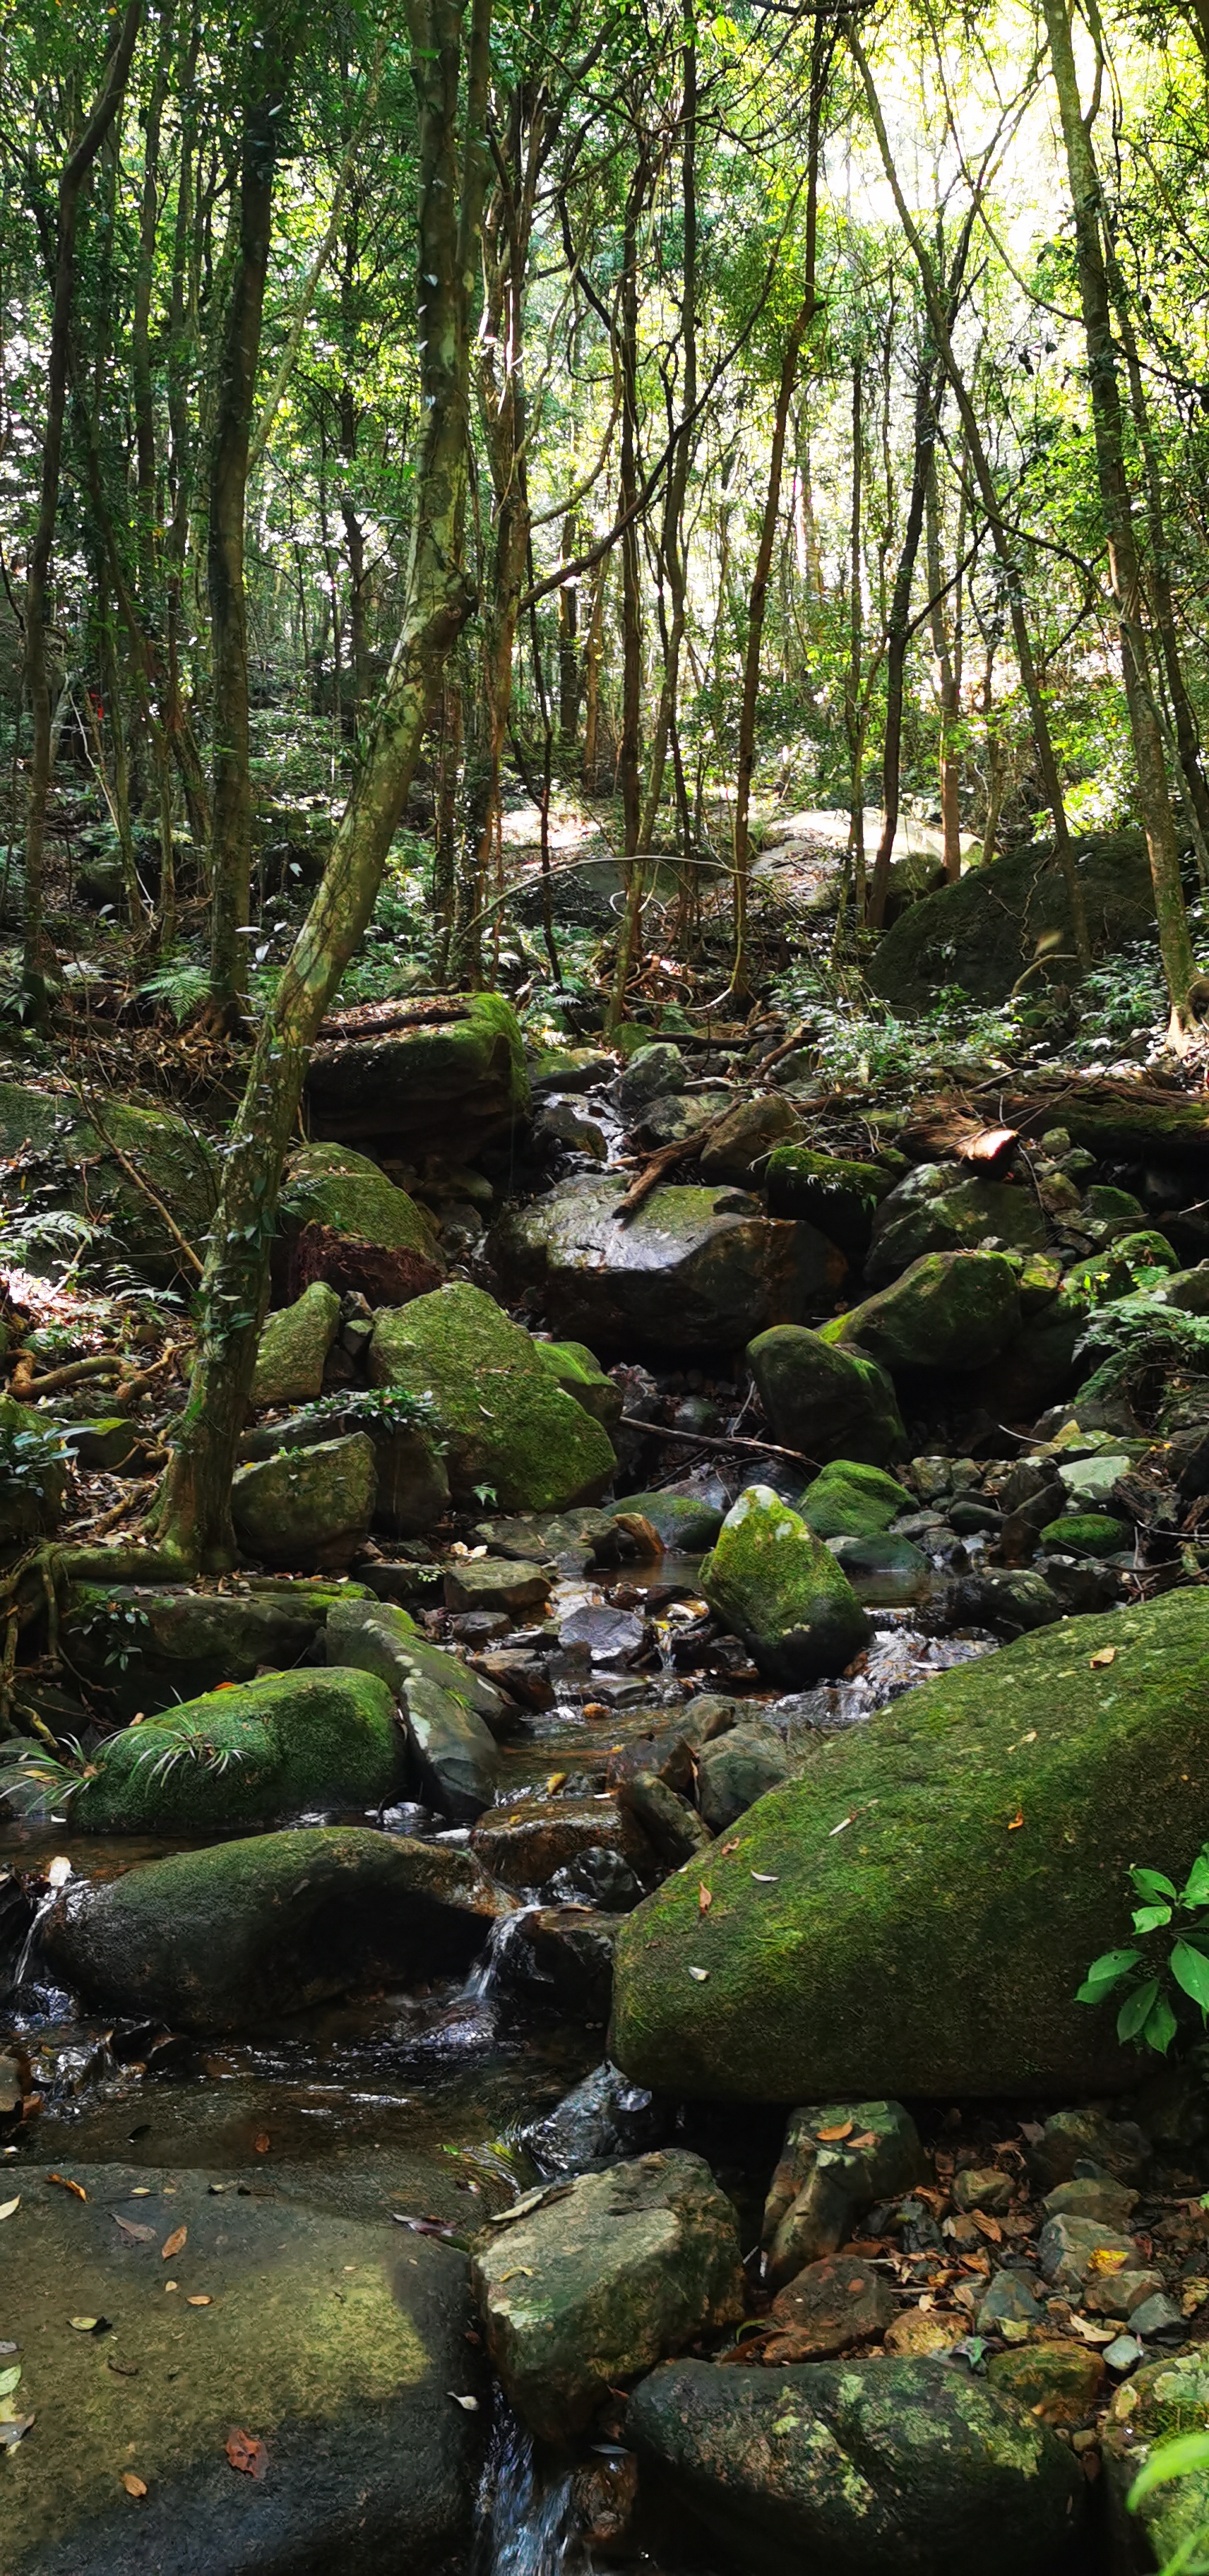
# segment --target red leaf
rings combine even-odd
[[[232,2427],[226,2439],[225,2450],[229,2463],[233,2468],[258,2480],[264,2476],[267,2465],[267,2456],[264,2443],[259,2437],[251,2436],[240,2428]]]

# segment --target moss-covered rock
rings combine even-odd
[[[816,1332],[791,1326],[777,1326],[755,1337],[745,1354],[776,1441],[823,1465],[837,1458],[877,1465],[906,1454],[907,1442],[891,1380],[876,1362],[857,1350],[834,1348]]]
[[[606,2392],[708,2331],[734,2323],[742,2312],[740,2254],[734,2209],[699,2156],[668,2150],[577,2177],[566,2193],[485,2232],[476,2243],[471,2272],[491,2356],[510,2402],[539,2436],[557,2440],[585,2427]]]
[[[406,1611],[387,1603],[351,1602],[330,1614],[327,1646],[332,1663],[379,1675],[398,1702],[407,1732],[413,1792],[449,1816],[455,1825],[471,1823],[493,1802],[499,1788],[499,1760],[494,1736],[473,1702],[486,1706],[499,1720],[506,1704],[492,1685],[420,1636]]]
[[[1048,1238],[1047,1220],[1034,1191],[1027,1183],[997,1182],[970,1174],[951,1164],[919,1165],[883,1199],[875,1215],[864,1274],[871,1288],[890,1282],[925,1253],[975,1249],[988,1237],[997,1237],[1005,1247],[1027,1252],[1043,1252]]]
[[[701,1916],[696,1885],[674,1877],[628,1919],[619,1941],[612,2055],[628,2074],[676,2092],[783,2101],[874,2089],[899,2098],[1114,2090],[1136,2067],[1115,2041],[1113,2015],[1074,2002],[1088,1962],[1123,1939],[1129,1919],[1125,1870],[1143,1851],[1157,1854],[1177,1881],[1204,1839],[1205,1813],[1187,1783],[1198,1778],[1209,1663],[1209,1599],[1193,1588],[1138,1609],[1065,1621],[936,1678],[891,1704],[871,1726],[826,1738],[796,1779],[763,1799],[736,1831],[737,1847],[709,1863],[712,1906]],[[938,2009],[936,1960],[944,1958],[943,2010]]]
[[[378,1473],[372,1524],[394,1537],[410,1537],[428,1531],[447,1512],[450,1500],[448,1476],[436,1436],[426,1428],[426,1408],[395,1398],[388,1389],[384,1396],[367,1398],[364,1390],[357,1389],[344,1405],[334,1399],[243,1432],[236,1453],[241,1466],[360,1432],[372,1440]]]
[[[538,1359],[558,1385],[611,1434],[620,1420],[623,1409],[623,1396],[620,1388],[600,1367],[593,1353],[582,1343],[573,1341],[549,1342],[534,1339],[533,1347]]]
[[[1209,2363],[1202,2348],[1146,2365],[1124,2381],[1114,2394],[1103,2432],[1103,2456],[1114,2536],[1122,2565],[1133,2564],[1140,2539],[1151,2567],[1167,2568],[1209,2524],[1209,2465],[1156,2487],[1134,2516],[1128,2510],[1129,2490],[1157,2443],[1177,2436],[1209,2433]]]
[[[146,1181],[195,1250],[202,1246],[217,1202],[218,1166],[212,1146],[197,1130],[167,1110],[144,1108],[109,1096],[105,1101],[103,1137],[72,1097],[48,1089],[0,1081],[0,1160],[18,1156],[25,1145],[40,1158],[39,1180],[52,1203],[109,1225],[132,1266],[154,1282],[168,1282],[186,1269],[178,1243],[126,1164]]]
[[[374,1384],[404,1386],[417,1396],[430,1395],[434,1429],[447,1444],[446,1463],[454,1499],[471,1502],[479,1485],[493,1488],[495,1501],[506,1511],[551,1510],[598,1497],[612,1478],[616,1460],[605,1430],[553,1378],[530,1336],[510,1320],[484,1291],[463,1283],[454,1283],[399,1310],[380,1310],[370,1351],[370,1373]]]
[[[348,1582],[266,1580],[240,1591],[202,1591],[181,1586],[72,1584],[61,1631],[71,1668],[124,1717],[171,1707],[230,1681],[249,1682],[263,1666],[290,1667],[324,1658],[324,1625],[333,1602],[363,1593]]]
[[[845,1273],[844,1257],[811,1226],[768,1219],[754,1200],[732,1205],[727,1189],[670,1185],[659,1188],[624,1222],[618,1216],[625,1178],[594,1175],[570,1179],[542,1199],[503,1218],[491,1234],[492,1251],[503,1276],[536,1288],[553,1327],[632,1360],[636,1352],[733,1350],[762,1326],[798,1320],[830,1302]]]
[[[281,1233],[274,1257],[274,1276],[289,1289],[300,1290],[310,1279],[320,1278],[342,1291],[356,1289],[374,1304],[396,1304],[437,1287],[446,1273],[435,1230],[424,1211],[373,1162],[345,1144],[308,1144],[294,1157],[278,1211]]]
[[[41,1929],[46,1956],[55,1973],[101,2008],[157,2017],[188,2029],[234,2030],[377,1984],[385,1977],[429,1976],[466,1967],[514,1902],[491,1882],[469,1852],[358,1827],[321,1828],[257,1835],[139,1866],[106,1883],[69,1882]]]
[[[345,1565],[368,1535],[376,1504],[377,1472],[375,1447],[366,1434],[358,1432],[238,1469],[232,1481],[232,1515],[238,1542],[247,1555],[263,1563],[304,1569]]]
[[[694,1495],[658,1489],[628,1494],[617,1505],[618,1514],[637,1515],[651,1523],[666,1550],[693,1555],[712,1546],[722,1525],[724,1514],[722,1506],[704,1501]]]
[[[1066,974],[1073,946],[1066,878],[1051,845],[1034,844],[967,874],[911,907],[879,943],[869,967],[869,984],[882,999],[906,1011],[927,1010],[941,987],[957,982],[975,1002],[1006,1001],[1024,970],[1036,962],[1039,942],[1050,932],[1060,932],[1058,974]],[[1073,845],[1094,946],[1101,954],[1153,933],[1153,893],[1145,840],[1138,830],[1081,835]],[[1065,1093],[1059,1106],[1062,1120],[1078,1143],[1087,1140]],[[1054,1123],[1054,1108],[1039,1108],[1037,1131]]]
[[[738,1103],[716,1126],[701,1156],[701,1168],[707,1183],[728,1182],[756,1188],[762,1187],[770,1155],[779,1147],[801,1136],[801,1122],[798,1114],[784,1094],[771,1093]]]
[[[777,1728],[754,1713],[703,1744],[697,1758],[697,1795],[701,1817],[714,1835],[721,1834],[771,1788],[789,1777],[795,1765]]]
[[[832,1460],[799,1496],[797,1507],[819,1538],[876,1536],[888,1530],[894,1519],[915,1509],[915,1498],[893,1478],[877,1467],[846,1459]]]
[[[700,1567],[701,1590],[716,1614],[744,1641],[765,1677],[786,1687],[800,1687],[839,1673],[869,1638],[868,1622],[842,1569],[808,1524],[768,1486],[748,1487],[727,1515],[712,1551]]]
[[[255,1410],[316,1400],[322,1390],[324,1365],[340,1322],[340,1298],[333,1287],[317,1280],[291,1305],[268,1316],[260,1336],[250,1400]]]
[[[512,1005],[499,993],[445,995],[438,1015],[432,999],[366,1004],[327,1019],[311,1058],[306,1085],[314,1133],[334,1139],[389,1138],[399,1155],[427,1156],[453,1152],[460,1161],[470,1160],[481,1144],[529,1110],[530,1095],[521,1031]]]
[[[20,2350],[15,2412],[34,2415],[35,2429],[4,2461],[5,2576],[218,2576],[242,2576],[252,2563],[267,2576],[321,2564],[349,2576],[375,2576],[391,2565],[425,2576],[467,2563],[483,2444],[485,2373],[467,2332],[473,2320],[465,2257],[452,2246],[416,2236],[404,2253],[391,2228],[275,2193],[265,2175],[230,2175],[218,2194],[213,2171],[72,2163],[85,2199],[48,2187],[44,2168],[24,2168],[5,2288],[5,2332]],[[235,2474],[225,2448],[233,2425],[264,2443],[264,2478]],[[85,2313],[112,2321],[105,2336],[70,2331],[66,2319]],[[160,2250],[177,2229],[187,2241],[169,2265]],[[139,2477],[146,2492],[132,2500],[121,2473]],[[164,2297],[167,2272],[179,2280],[180,2296]],[[211,2303],[195,2312],[185,2302],[196,2293]]]
[[[627,2407],[626,2438],[713,2547],[722,2546],[731,2563],[758,2576],[798,2567],[843,2571],[843,2576],[967,2576],[974,2566],[988,2576],[1056,2576],[1070,2565],[1086,2492],[1080,2464],[1050,2430],[966,2372],[941,2360],[872,2358],[769,2369],[722,2370],[700,2360],[666,2364],[642,2383]]]
[[[876,1208],[892,1186],[891,1176],[874,1165],[818,1153],[800,1143],[779,1144],[769,1156],[765,1174],[770,1216],[805,1220],[838,1246],[850,1264],[858,1267],[868,1249]]]
[[[971,1251],[925,1254],[890,1285],[824,1328],[824,1337],[845,1348],[859,1347],[889,1371],[973,1370],[994,1359],[1019,1334],[1021,1319],[1017,1276],[1011,1262],[1002,1254]]]
[[[1061,1516],[1044,1526],[1039,1535],[1040,1547],[1096,1557],[1110,1555],[1129,1546],[1133,1538],[1133,1527],[1107,1513],[1073,1512]]]
[[[85,1832],[157,1834],[213,1832],[281,1823],[316,1808],[379,1808],[401,1793],[405,1771],[405,1749],[389,1688],[365,1671],[331,1669],[274,1674],[212,1692],[109,1737],[93,1756],[93,1773],[73,1803],[73,1823]]]

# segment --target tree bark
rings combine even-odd
[[[938,692],[940,715],[939,771],[942,822],[944,871],[947,882],[957,882],[960,876],[959,764],[954,747],[954,736],[959,717],[960,668],[950,635],[943,594],[940,511],[935,449],[933,444],[926,487],[927,555],[933,649],[939,675]],[[959,534],[957,558],[960,565],[962,547]]]
[[[887,692],[883,762],[883,822],[871,878],[867,918],[870,928],[882,929],[900,808],[902,723],[906,656],[909,642],[911,592],[925,512],[927,481],[937,431],[938,375],[931,346],[927,342],[920,359],[915,392],[912,480],[905,527],[887,622]]]

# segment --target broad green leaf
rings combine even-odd
[[[1155,1904],[1134,1910],[1132,1919],[1134,1931],[1142,1936],[1172,1921],[1172,1906],[1165,1904]]]
[[[1134,2512],[1158,2486],[1209,2466],[1209,2433],[1197,2432],[1177,2436],[1155,2447],[1130,2489],[1128,2499],[1129,2509]]]
[[[1145,2045],[1165,2056],[1178,2027],[1175,2015],[1165,1995],[1160,1993],[1147,2018],[1142,2035]]]
[[[1134,1968],[1141,1964],[1141,1953],[1134,1949],[1104,1953],[1090,1965],[1084,1985],[1078,1990],[1076,2000],[1097,2005]]]
[[[1150,1898],[1169,1898],[1175,1901],[1178,1892],[1172,1882],[1160,1872],[1145,1867],[1132,1867],[1129,1873],[1139,1893]]]
[[[1133,2040],[1139,2035],[1160,1992],[1158,1978],[1151,1978],[1136,1989],[1123,2004],[1117,2018],[1117,2036],[1123,2042]]]
[[[1203,1850],[1194,1861],[1183,1892],[1182,1902],[1189,1907],[1199,1907],[1209,1904],[1209,1850]]]
[[[1172,1949],[1170,1963],[1172,1973],[1183,1990],[1204,2010],[1209,2007],[1209,1961],[1202,1952],[1181,1939]]]
[[[22,2375],[21,2365],[17,2364],[0,2372],[0,2398],[10,2396],[20,2383]]]

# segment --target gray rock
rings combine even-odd
[[[664,1095],[684,1091],[686,1068],[677,1048],[668,1041],[656,1041],[635,1050],[618,1080],[617,1089],[619,1108],[626,1123],[631,1124],[652,1101]]]
[[[794,1449],[818,1467],[837,1457],[881,1466],[904,1453],[907,1445],[891,1381],[883,1369],[863,1353],[834,1347],[814,1332],[791,1325],[779,1325],[757,1335],[748,1345],[746,1356],[777,1443]]]
[[[1038,2257],[1044,2277],[1060,2290],[1079,2291],[1097,2267],[1097,2256],[1116,2254],[1136,2261],[1136,2249],[1133,2237],[1089,2219],[1061,2216],[1047,2219],[1039,2238]]]
[[[552,1575],[543,1567],[521,1561],[488,1557],[455,1559],[447,1562],[444,1579],[446,1605],[453,1610],[502,1610],[514,1613],[543,1610],[553,1588]]]
[[[765,1793],[790,1775],[794,1765],[776,1728],[755,1716],[743,1718],[730,1730],[702,1747],[698,1760],[698,1800],[701,1816],[712,1835],[721,1834]]]
[[[1185,2326],[1181,2310],[1166,2293],[1160,2292],[1152,2295],[1128,2312],[1133,2336],[1145,2338],[1173,2332],[1182,2335]]]
[[[653,1772],[642,1772],[621,1783],[618,1790],[619,1803],[633,1814],[658,1854],[674,1868],[708,1848],[712,1838],[710,1829],[684,1796]]]
[[[1075,2217],[1092,2221],[1111,2229],[1126,2229],[1139,2197],[1138,2192],[1114,2181],[1111,2176],[1086,2175],[1056,2186],[1045,2198],[1043,2206],[1047,2217]]]
[[[1045,1216],[1028,1182],[998,1183],[963,1174],[958,1165],[927,1164],[916,1167],[880,1204],[873,1219],[872,1238],[863,1273],[871,1288],[885,1286],[924,1253],[976,1249],[991,1235],[1015,1250],[1043,1250],[1049,1234]]]
[[[1029,2166],[1035,2180],[1044,2191],[1071,2179],[1089,2162],[1127,2186],[1143,2182],[1151,2153],[1150,2141],[1135,2121],[1115,2121],[1093,2109],[1057,2112],[1046,2119],[1041,2139],[1029,2148]]]
[[[901,2104],[883,2100],[807,2105],[791,2113],[765,2206],[761,2237],[769,2278],[775,2285],[791,2278],[802,2266],[838,2249],[857,2214],[877,2200],[894,2199],[918,2180],[924,2160],[915,2124]],[[824,2141],[820,2132],[848,2132]]]
[[[659,2145],[667,2132],[671,2115],[649,2090],[632,2085],[607,2061],[595,2069],[541,2120],[529,2123],[521,2133],[526,2151],[543,2175],[567,2175],[609,2165]]]
[[[563,1619],[559,1626],[559,1642],[564,1648],[581,1644],[587,1646],[593,1661],[608,1665],[629,1663],[642,1652],[645,1639],[644,1621],[634,1612],[616,1609],[606,1604],[586,1604]]]
[[[997,2331],[1006,2321],[1031,2327],[1040,2326],[1044,2320],[1044,2311],[1027,2277],[1005,2267],[996,2273],[978,2305],[976,2320],[978,2333],[982,2335]]]
[[[759,1187],[765,1178],[769,1155],[779,1146],[802,1137],[802,1127],[798,1115],[784,1095],[770,1094],[738,1104],[720,1123],[702,1155],[702,1170],[707,1181],[726,1181]]]

